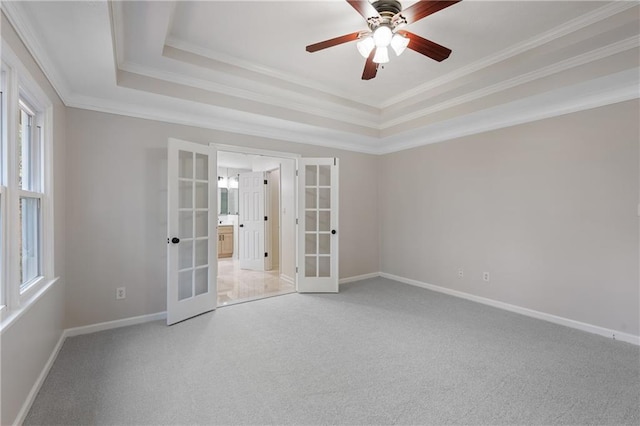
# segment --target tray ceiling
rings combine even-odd
[[[452,49],[451,58],[439,63],[411,51],[390,60],[372,81],[360,80],[364,61],[352,42],[311,54],[304,50],[308,44],[367,28],[363,19],[346,1],[255,1],[3,2],[3,9],[67,105],[186,124],[373,153],[384,153],[498,127],[638,97],[638,2],[553,1],[483,1],[465,0],[411,25],[408,30]],[[403,2],[404,8],[415,2]]]

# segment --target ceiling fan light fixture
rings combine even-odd
[[[390,43],[392,39],[393,35],[392,31],[390,27],[386,25],[380,25],[373,33],[373,40],[378,48],[382,47],[386,48]]]
[[[397,56],[400,56],[404,51],[407,47],[409,43],[409,38],[403,36],[397,33],[396,32],[391,40],[390,44]]]
[[[389,62],[389,58],[388,49],[387,47],[377,47],[376,50],[373,60],[374,63],[384,64]]]
[[[375,43],[372,37],[370,36],[366,36],[368,37],[362,39],[356,43],[356,46],[359,52],[364,58],[368,58],[372,51],[375,47]]]

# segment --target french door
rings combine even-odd
[[[339,239],[338,218],[338,158],[301,158],[299,162],[298,193],[298,267],[297,288],[298,292],[338,292],[338,243]]]
[[[217,195],[217,175],[216,150],[208,146],[174,139],[170,139],[168,150],[168,225],[167,324],[172,324],[214,309],[217,303],[216,277],[217,273]]]

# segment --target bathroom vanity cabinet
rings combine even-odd
[[[218,258],[223,258],[232,257],[234,244],[233,241],[234,236],[234,232],[233,225],[219,225],[218,228]]]

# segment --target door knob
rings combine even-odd
[[[244,227],[244,225],[242,224],[240,224],[239,227]]]
[[[173,237],[171,240],[172,243],[175,244],[179,243],[180,241],[180,239],[176,237]]]
[[[336,230],[332,230],[331,233],[332,234],[334,234],[335,235],[337,231]]]

